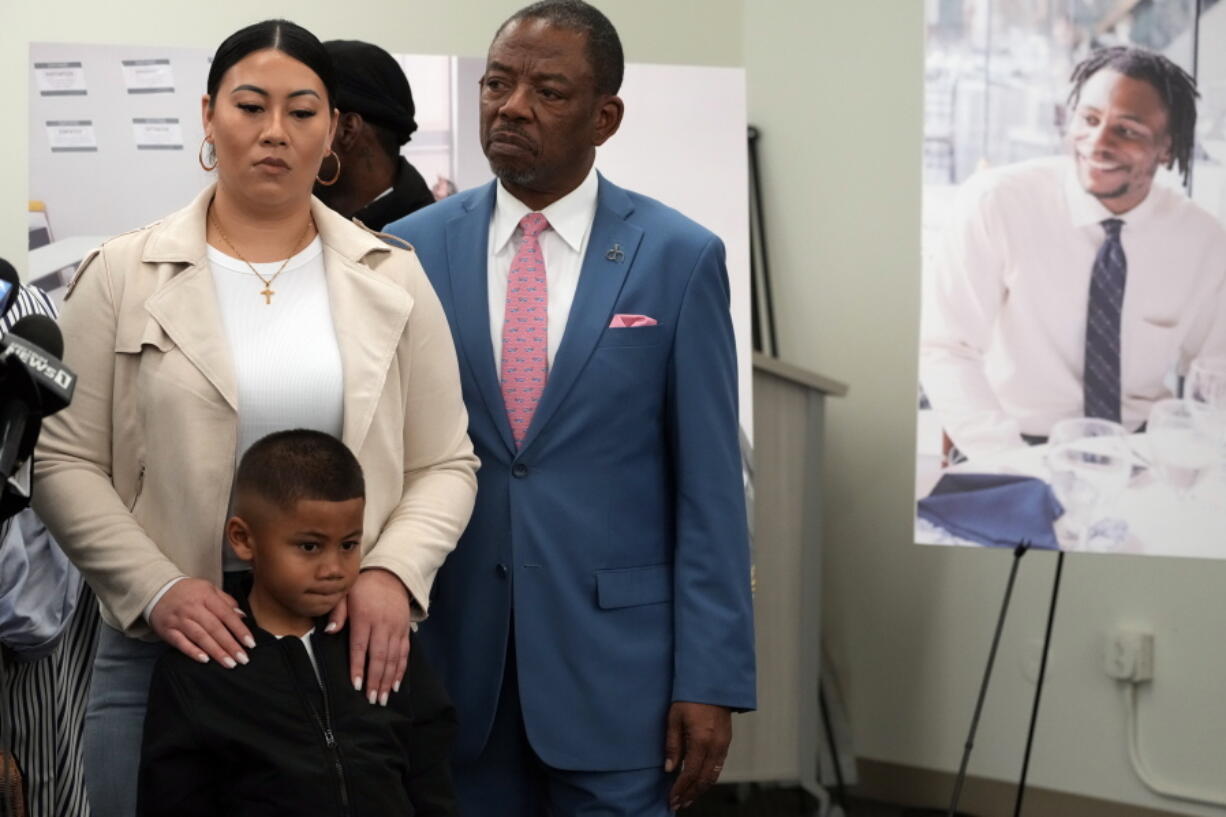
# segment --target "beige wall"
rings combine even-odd
[[[923,548],[911,544],[919,243],[923,3],[916,0],[747,1],[745,54],[751,121],[761,127],[765,188],[782,352],[787,360],[851,384],[850,396],[833,402],[829,416],[824,625],[848,694],[857,753],[867,758],[956,771],[1010,562],[1009,553]],[[1034,785],[1192,814],[1224,814],[1220,809],[1185,807],[1150,795],[1131,773],[1127,759],[1121,693],[1101,669],[1105,635],[1118,624],[1149,624],[1156,633],[1156,680],[1140,694],[1144,742],[1150,764],[1167,779],[1226,796],[1226,649],[1226,563],[1166,559],[1085,557],[1067,556],[1049,675],[1029,778]],[[1025,674],[1041,640],[1055,558],[1035,552],[1025,558],[970,769],[976,775],[1017,780],[1033,686]]]
[[[523,3],[519,0],[351,0],[311,3],[258,0],[217,0],[201,3],[178,0],[122,0],[112,3],[89,0],[0,0],[0,98],[24,120],[28,89],[27,47],[29,42],[80,42],[215,47],[226,35],[245,24],[281,15],[299,22],[323,38],[357,38],[377,43],[394,52],[483,55],[496,26]],[[740,65],[742,61],[742,0],[618,0],[605,6],[622,33],[629,59],[642,62]],[[26,249],[27,127],[14,124],[0,130],[0,251],[24,274]]]

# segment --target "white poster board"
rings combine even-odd
[[[1220,59],[1199,77],[1199,117],[1188,177],[1161,166],[1141,203],[1108,211],[1127,183],[1146,189],[1128,168],[1159,166],[1171,124],[1147,132],[1138,91],[1127,97],[1118,83],[1140,81],[1163,101],[1155,83],[1108,69],[1087,79],[1079,105],[1067,108],[1072,68],[1104,47],[1117,45],[1157,52],[1192,74],[1194,30],[1226,12],[1214,7],[1202,19],[1193,0],[1098,17],[1089,6],[1076,14],[1052,4],[1020,3],[993,17],[983,2],[930,5],[925,81],[922,318],[916,471],[916,541],[925,544],[1013,547],[1021,543],[1088,552],[1226,558],[1226,206],[1220,189],[1226,166],[1224,67]],[[1120,389],[1111,404],[1119,425],[1085,421],[1086,415],[1103,417],[1095,381],[1105,370]],[[1107,265],[1119,274],[1114,319],[1102,310]],[[1103,355],[1102,321],[1107,320],[1114,351]],[[1107,223],[1120,221],[1120,240],[1110,249]],[[1095,76],[1109,90],[1087,103]],[[1087,141],[1101,122],[1112,125],[1098,141]],[[1141,140],[1152,137],[1152,156]]]
[[[203,49],[77,44],[32,43],[30,47],[30,198],[42,203],[52,242],[30,252],[29,279],[53,291],[64,285],[74,263],[106,237],[141,227],[187,204],[213,178],[198,166],[197,155],[203,135],[200,112],[211,54]],[[743,68],[628,64],[621,94],[627,105],[622,129],[598,152],[597,166],[613,183],[660,199],[718,234],[725,242],[732,293],[732,312],[740,363],[739,396],[743,429],[752,430],[750,299],[745,79]],[[421,55],[396,55],[412,85],[419,129],[402,152],[431,186],[444,177],[463,190],[493,178],[479,146],[477,123],[478,85],[485,59]]]

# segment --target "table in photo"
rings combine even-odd
[[[1126,533],[1119,542],[1101,552],[1226,559],[1226,472],[1220,458],[1200,475],[1186,497],[1181,497],[1159,474],[1154,462],[1151,437],[1143,432],[1126,438],[1133,455],[1134,472],[1124,489],[1097,514],[1098,520],[1119,520],[1126,525]],[[1048,464],[1049,445],[1044,444],[1017,448],[950,467],[941,473],[1025,474],[1051,482],[1052,472]],[[950,534],[917,517],[917,541],[940,544],[978,545]],[[1062,550],[1075,550],[1076,539],[1057,524]],[[920,495],[928,495],[933,485],[927,485]]]

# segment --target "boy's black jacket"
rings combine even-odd
[[[444,690],[429,669],[420,650],[412,649],[401,692],[390,694],[387,707],[369,704],[348,678],[348,626],[335,635],[323,634],[323,619],[310,638],[327,694],[326,701],[300,638],[279,639],[256,626],[243,593],[241,598],[257,647],[247,651],[251,663],[229,670],[213,662],[200,664],[171,648],[160,658],[154,670],[145,724],[138,793],[138,817],[267,817],[287,815],[332,815],[352,817],[440,817],[457,813],[448,762],[455,729],[455,712]],[[330,726],[336,748],[329,748],[325,731]]]

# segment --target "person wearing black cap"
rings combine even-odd
[[[333,40],[324,44],[333,61],[337,86],[335,104],[341,113],[332,145],[335,158],[325,162],[314,192],[328,206],[347,218],[356,218],[365,225],[376,230],[435,201],[434,195],[420,174],[399,152],[417,128],[413,98],[409,82],[394,57],[378,46],[360,41]]]

